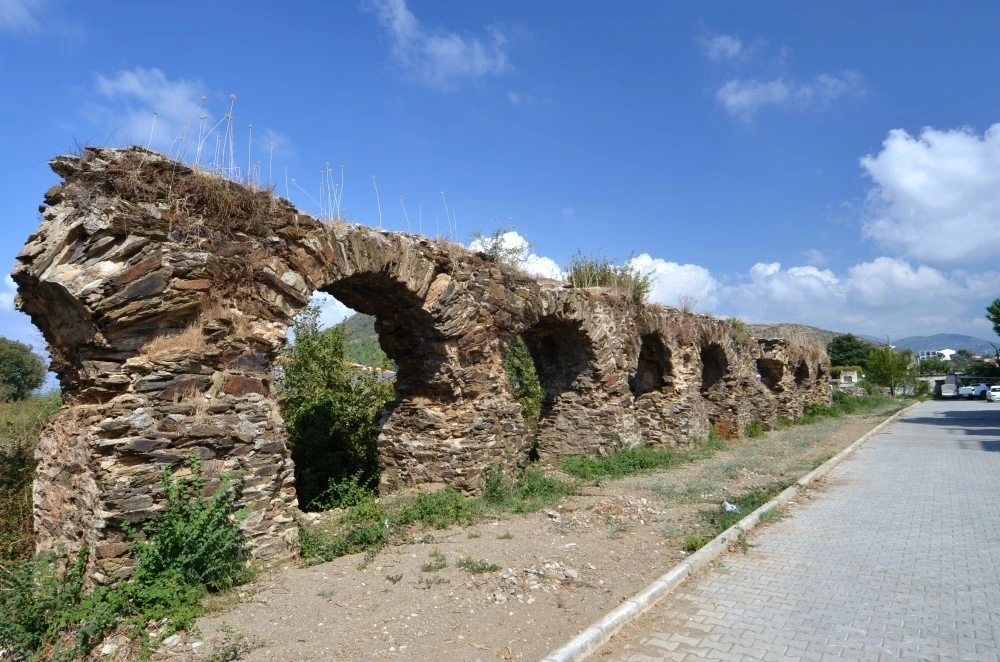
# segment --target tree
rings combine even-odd
[[[876,384],[890,389],[890,393],[894,398],[896,389],[905,383],[912,358],[912,353],[908,350],[898,350],[888,345],[872,348],[868,356],[866,374],[867,378]]]
[[[23,400],[27,398],[42,385],[46,374],[46,363],[28,344],[0,337],[0,400],[7,401]]]
[[[938,356],[929,356],[919,361],[917,368],[918,374],[923,375],[946,374],[950,373],[953,367],[950,362],[944,360]]]
[[[948,372],[957,373],[967,373],[970,365],[974,359],[972,353],[966,349],[959,349],[951,358],[952,369]]]
[[[986,318],[992,323],[994,332],[996,335],[1000,336],[1000,298],[997,298],[985,308],[987,311]]]
[[[394,397],[393,381],[382,378],[377,371],[352,368],[345,364],[345,340],[343,327],[319,330],[319,307],[307,307],[296,319],[294,344],[286,350],[277,386],[284,400],[282,411],[292,446],[292,456],[296,466],[296,486],[300,508],[315,509],[321,496],[328,506],[338,505],[338,486],[352,485],[372,489],[377,486],[379,475],[377,444],[379,414]]]
[[[511,267],[518,268],[524,263],[528,256],[531,244],[514,232],[509,230],[498,229],[489,235],[484,235],[478,231],[473,232],[470,248],[492,257],[504,264]]]
[[[835,337],[827,346],[827,352],[833,366],[859,366],[866,369],[869,355],[872,348],[871,344],[858,338],[852,334],[845,334]]]

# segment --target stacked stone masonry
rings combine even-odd
[[[599,288],[575,289],[561,282],[535,279],[454,243],[344,223],[323,223],[296,210],[287,202],[135,147],[126,149],[88,149],[81,155],[55,158],[50,164],[64,182],[46,192],[41,224],[20,253],[13,273],[20,305],[44,334],[67,403],[42,434],[33,494],[39,549],[90,547],[98,578],[129,572],[123,523],[144,521],[162,509],[161,469],[187,472],[185,458],[198,452],[211,489],[229,472],[246,477],[239,502],[252,513],[245,525],[261,559],[285,556],[294,526],[294,470],[272,375],[293,318],[316,291],[329,293],[351,308],[374,316],[381,346],[397,365],[396,398],[385,413],[378,441],[383,490],[425,483],[446,483],[470,492],[477,488],[479,472],[493,463],[522,467],[533,452],[546,461],[574,454],[602,454],[639,444],[684,445],[706,438],[712,424],[723,421],[738,430],[754,418],[769,427],[779,416],[798,417],[807,402],[829,403],[828,360],[823,351],[778,340],[756,340],[727,321],[635,301]],[[527,431],[501,365],[506,341],[520,333],[534,357],[546,397],[538,430]]]

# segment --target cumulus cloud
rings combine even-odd
[[[3,287],[0,291],[0,310],[6,310],[10,311],[14,310],[14,300],[17,294],[16,285],[11,276],[7,275],[4,279]]]
[[[356,312],[349,308],[331,295],[321,292],[314,292],[309,303],[310,306],[316,306],[320,307],[319,328],[327,328],[335,325]]]
[[[741,39],[735,35],[717,34],[704,37],[701,41],[702,48],[707,58],[713,62],[721,62],[739,59],[744,52],[744,45]]]
[[[202,101],[205,85],[198,79],[170,79],[158,68],[138,68],[120,71],[111,76],[98,75],[95,90],[98,100],[88,111],[93,121],[112,127],[124,133],[122,137],[144,145],[148,142],[152,148],[167,152],[183,131],[185,122],[190,122],[185,137],[192,145],[197,142],[199,117],[206,113]],[[155,124],[152,118],[156,111]]]
[[[563,275],[562,270],[556,262],[550,258],[530,253],[530,244],[525,238],[515,231],[509,231],[499,235],[499,249],[505,251],[509,251],[513,254],[518,254],[526,256],[518,267],[527,273],[538,276],[554,279],[561,279]],[[473,240],[469,245],[470,250],[487,252],[492,237],[481,237]]]
[[[972,274],[961,271],[946,273],[925,265],[914,265],[902,258],[880,257],[874,260],[853,265],[842,275],[812,266],[795,266],[784,269],[780,263],[756,263],[742,279],[721,292],[728,308],[753,321],[792,321],[836,330],[845,329],[876,334],[907,335],[913,333],[923,334],[968,327],[963,321],[971,310],[979,306],[979,300],[1000,288],[1000,272],[987,272]]]
[[[691,297],[698,301],[697,308],[704,310],[712,310],[718,302],[716,296],[719,284],[707,268],[691,264],[681,264],[653,257],[646,253],[633,257],[628,266],[650,276],[652,286],[649,297],[651,301],[673,306],[677,306],[682,297]]]
[[[770,107],[805,110],[825,107],[837,99],[846,95],[862,96],[864,92],[863,80],[858,72],[846,71],[836,76],[823,73],[806,82],[782,78],[763,81],[755,79],[731,79],[715,91],[716,101],[731,115],[749,121],[763,108]]]
[[[0,30],[15,32],[31,32],[39,29],[41,25],[40,15],[45,7],[45,2],[41,0],[0,0]]]
[[[869,196],[869,217],[864,226],[864,235],[915,259],[937,262],[952,262],[990,259],[1000,254],[1000,123],[992,125],[982,136],[968,129],[942,131],[927,127],[916,137],[899,128],[889,132],[879,153],[863,157],[859,162],[875,185]]]
[[[369,5],[392,42],[393,55],[399,63],[410,71],[426,84],[436,87],[447,87],[464,79],[477,79],[504,73],[510,69],[507,52],[508,40],[500,30],[494,27],[488,27],[485,39],[441,29],[430,29],[422,25],[407,6],[406,0],[370,0]]]

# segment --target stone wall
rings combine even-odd
[[[65,180],[46,194],[40,227],[21,251],[14,272],[21,307],[44,333],[67,403],[42,435],[35,489],[35,517],[39,548],[90,546],[101,575],[128,572],[122,523],[144,521],[162,508],[158,475],[163,467],[184,473],[184,458],[198,452],[212,487],[227,473],[240,472],[247,478],[239,502],[253,512],[246,525],[260,558],[285,554],[295,500],[294,471],[271,375],[291,322],[315,291],[328,292],[353,309],[375,316],[381,346],[397,365],[396,399],[387,410],[378,441],[383,490],[433,481],[475,491],[480,470],[494,462],[523,466],[532,451],[545,460],[578,453],[601,454],[636,444],[687,444],[706,437],[710,424],[723,419],[739,427],[754,418],[769,426],[777,416],[798,417],[805,402],[829,402],[826,355],[779,340],[756,340],[725,321],[629,300],[602,289],[575,289],[560,282],[533,279],[457,244],[341,223],[325,224],[299,212],[286,201],[192,169],[141,148],[87,150],[82,155],[55,158],[50,165]],[[547,394],[539,430],[528,434],[501,365],[506,341],[518,333],[526,340]]]

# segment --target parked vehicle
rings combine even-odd
[[[956,384],[949,382],[939,382],[937,384],[935,393],[936,397],[949,399],[957,397],[958,391]]]
[[[958,390],[958,396],[963,397],[968,399],[977,398],[985,399],[990,386],[985,383],[962,386]]]
[[[990,402],[1000,402],[1000,386],[991,386],[987,393],[987,400]]]

